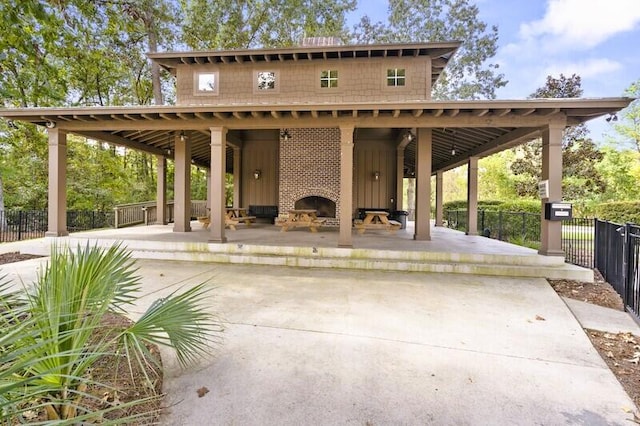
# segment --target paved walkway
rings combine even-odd
[[[162,423],[169,425],[278,425],[493,424],[629,424],[633,404],[590,343],[575,317],[544,279],[518,279],[457,275],[325,270],[140,260],[146,295],[131,314],[134,318],[155,300],[178,288],[209,280],[214,288],[210,311],[219,313],[227,323],[223,344],[217,347],[214,356],[197,367],[181,370],[171,355],[163,350],[169,409]],[[11,267],[11,272],[29,280],[37,263],[29,260]],[[195,391],[204,385],[211,391],[200,399]]]

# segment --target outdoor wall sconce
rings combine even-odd
[[[373,178],[375,181],[379,181],[380,177],[380,173],[379,171],[375,171],[374,173],[373,171]]]
[[[614,122],[618,121],[618,119],[617,114],[613,113],[609,114],[609,117],[606,118],[606,121],[609,122],[613,121]]]
[[[179,137],[181,142],[185,142],[187,138],[186,134],[184,130],[183,129],[180,133]]]
[[[51,129],[55,128],[56,127],[56,123],[52,121],[47,121],[45,124],[46,128]]]
[[[453,144],[451,150],[451,156],[455,156],[456,154],[456,149],[455,144]]]
[[[284,129],[280,132],[280,136],[285,142],[288,141],[291,136],[288,129]]]
[[[259,180],[261,176],[261,170],[257,169],[253,171],[253,176],[255,180]]]

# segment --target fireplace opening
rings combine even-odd
[[[300,210],[305,209],[316,209],[318,217],[336,218],[336,203],[331,200],[324,197],[316,196],[310,196],[297,200],[295,203],[295,208]]]

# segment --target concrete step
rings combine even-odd
[[[486,254],[360,249],[317,247],[271,246],[265,245],[170,242],[163,242],[143,240],[129,240],[121,241],[102,238],[98,239],[76,238],[70,237],[65,239],[65,244],[72,246],[94,244],[105,247],[121,242],[130,250],[135,258],[208,262],[323,268],[358,269],[367,270],[449,273],[470,274],[498,276],[533,277],[556,279],[568,279],[589,282],[593,282],[593,274],[591,270],[564,263],[563,257],[543,256],[535,254],[525,255]],[[39,254],[37,249],[30,250],[36,254],[49,255],[49,249],[43,244]]]

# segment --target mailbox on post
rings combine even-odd
[[[572,218],[572,203],[550,202],[545,204],[545,216],[544,216],[546,220],[555,221],[567,220]]]

